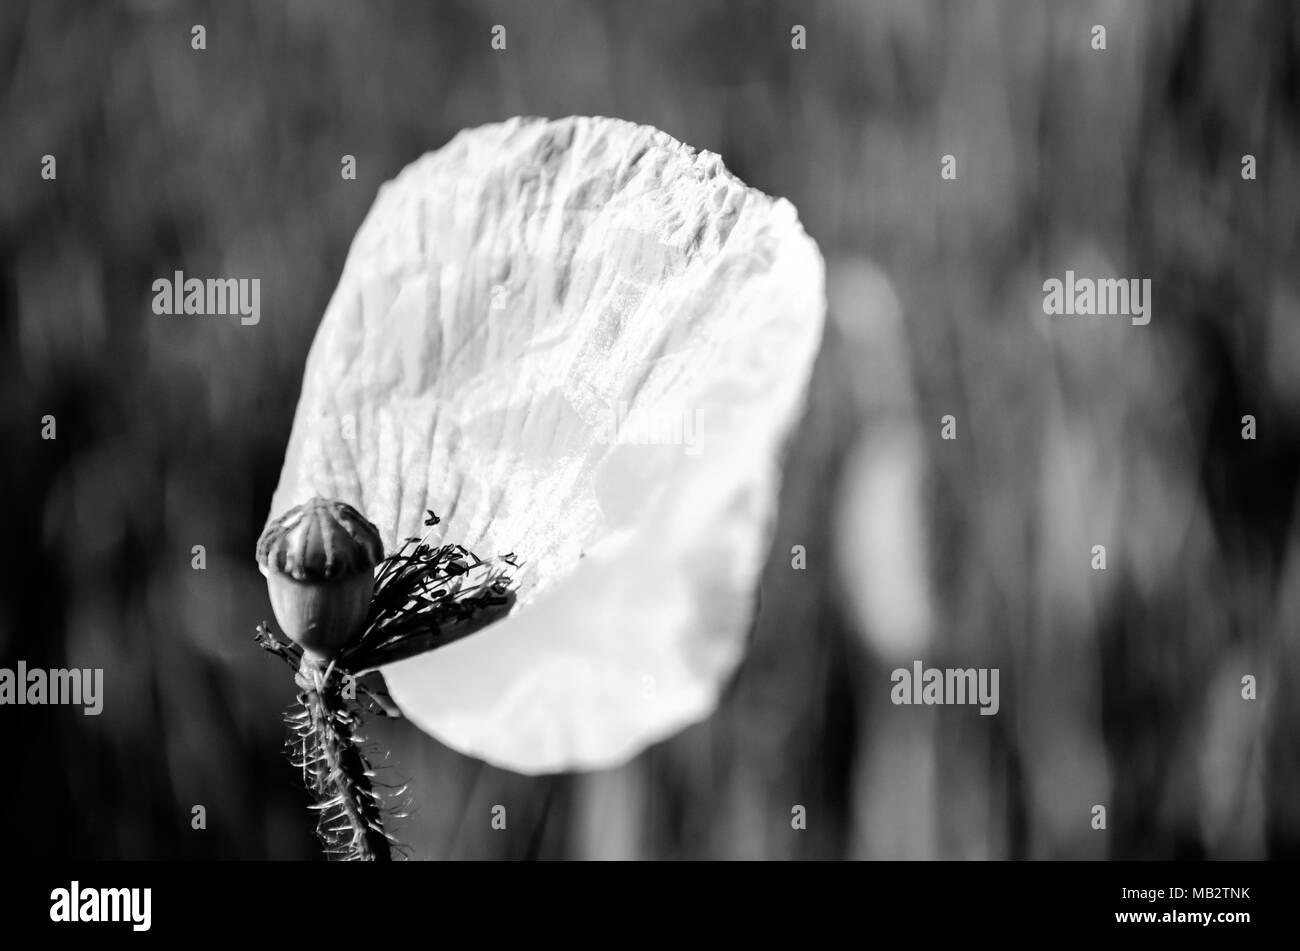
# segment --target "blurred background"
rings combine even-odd
[[[460,129],[516,115],[606,114],[648,124],[720,156],[747,184],[791,200],[827,259],[829,319],[805,418],[794,438],[751,652],[714,716],[616,770],[586,776],[519,777],[462,757],[404,724],[374,724],[396,779],[411,781],[411,815],[392,828],[418,858],[1262,858],[1300,855],[1300,525],[1295,508],[1300,435],[1300,10],[1288,2],[717,2],[125,2],[8,2],[0,6],[0,479],[11,541],[0,553],[0,666],[104,667],[105,715],[86,718],[77,707],[0,708],[11,754],[0,797],[15,852],[74,858],[319,858],[303,790],[281,747],[291,674],[252,644],[253,626],[271,613],[252,555],[279,473],[308,348],[353,236],[380,183]],[[156,320],[149,285],[174,271],[261,277],[261,322]],[[1043,317],[1042,281],[1065,272],[1152,279],[1152,323]],[[919,658],[934,666],[1000,666],[1001,712],[889,704],[889,671]],[[492,805],[508,805],[510,835],[489,828]],[[508,26],[507,51],[490,50],[492,24]],[[357,156],[357,181],[340,179],[341,155]],[[791,50],[792,25],[807,27],[807,51]],[[206,26],[207,50],[191,50],[191,25]],[[57,156],[57,181],[39,177],[45,153]],[[806,546],[807,570],[791,570],[791,546]],[[1242,700],[1242,676],[1258,678],[1258,700]],[[942,155],[955,156],[957,180],[939,178]],[[191,570],[193,545],[206,546],[207,571]],[[1107,27],[1107,50],[1091,49],[1093,24]],[[57,440],[41,440],[43,415],[57,417]],[[1256,157],[1258,180],[1242,180],[1242,155]],[[1107,570],[1090,569],[1095,544],[1107,546]],[[806,807],[807,830],[791,830],[792,806]],[[193,805],[206,806],[207,830],[191,829]],[[1107,806],[1107,830],[1092,829],[1093,805]],[[955,417],[957,439],[939,439],[943,416]],[[1256,417],[1257,439],[1241,439],[1244,414]]]

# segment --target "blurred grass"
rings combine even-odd
[[[462,128],[519,114],[608,114],[652,125],[717,153],[749,184],[792,200],[829,261],[831,317],[805,420],[795,438],[752,653],[716,716],[616,771],[589,777],[522,778],[479,765],[400,724],[376,727],[415,796],[413,817],[397,830],[421,857],[1169,857],[1294,855],[1300,845],[1300,745],[1296,744],[1300,554],[1294,510],[1300,413],[1297,239],[1300,210],[1300,18],[1291,4],[946,2],[692,3],[137,3],[9,2],[0,7],[0,362],[9,533],[0,598],[0,663],[106,668],[106,710],[6,708],[24,778],[0,796],[40,795],[48,823],[15,827],[16,850],[87,858],[316,856],[297,780],[279,751],[289,679],[251,644],[253,624],[270,613],[251,555],[280,467],[308,346],[355,230],[382,181]],[[1153,279],[1156,315],[1148,328],[1045,323],[1040,281],[1067,268]],[[898,649],[931,663],[1003,667],[1001,715],[895,708],[882,701]],[[149,284],[175,270],[262,278],[260,325],[153,319]],[[1104,577],[1081,569],[1098,541],[1111,557]],[[1241,672],[1260,677],[1257,705],[1237,701]],[[1088,829],[1091,804],[1109,804],[1109,832]],[[508,805],[511,835],[489,829],[495,803]],[[1088,49],[1091,24],[1108,25],[1108,51]],[[489,50],[491,24],[508,25],[508,51]],[[790,24],[808,26],[808,51],[790,51]],[[958,156],[958,182],[939,181],[942,154]],[[941,415],[959,419],[958,441],[937,440]],[[42,154],[58,156],[58,182],[39,180]],[[1259,181],[1240,181],[1243,152],[1258,157]],[[1241,414],[1257,416],[1259,440],[1239,440]],[[789,570],[791,545],[808,547],[808,571]],[[190,50],[190,24],[207,25],[207,51]],[[791,805],[808,807],[808,831],[790,831]],[[358,181],[339,179],[342,154],[357,155]],[[39,418],[57,416],[58,441],[41,442]],[[208,807],[208,832],[190,830],[194,803]],[[207,546],[207,572],[190,570],[192,545]]]

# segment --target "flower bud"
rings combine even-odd
[[[373,567],[383,558],[383,546],[376,527],[345,502],[316,498],[293,508],[267,526],[257,545],[257,562],[268,583],[268,591],[275,617],[286,635],[300,645],[309,657],[325,663],[358,636],[368,611],[374,583]]]

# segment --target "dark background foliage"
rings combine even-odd
[[[650,124],[721,156],[745,182],[793,201],[827,259],[830,317],[805,419],[794,440],[753,649],[715,716],[613,772],[528,779],[475,763],[400,723],[376,729],[393,754],[391,778],[412,780],[412,815],[395,829],[420,857],[1261,857],[1300,848],[1300,744],[1296,743],[1300,551],[1294,508],[1300,427],[1297,230],[1300,219],[1300,16],[1288,2],[989,3],[454,2],[10,2],[0,5],[0,403],[7,540],[0,557],[0,665],[104,667],[107,706],[97,719],[72,708],[0,708],[9,754],[0,793],[14,853],[85,858],[306,858],[318,855],[301,790],[280,749],[291,678],[251,642],[269,607],[251,555],[277,479],[309,344],[352,237],[381,182],[461,129],[518,114],[606,114]],[[1066,270],[1153,279],[1152,324],[1048,323],[1041,313],[1041,281]],[[888,672],[902,658],[1002,668],[1002,712],[890,706]],[[155,318],[150,282],[176,271],[261,277],[262,323]],[[508,805],[509,833],[490,830],[489,809]],[[1242,674],[1258,676],[1260,700],[1240,700]],[[791,24],[808,27],[808,51],[790,50]],[[942,154],[958,157],[958,181],[938,178]],[[1108,545],[1107,572],[1087,567],[1095,543]],[[357,155],[358,181],[340,180],[342,154]],[[1094,23],[1108,26],[1108,50],[1089,49]],[[508,51],[488,47],[495,23],[508,26]],[[1242,154],[1257,156],[1259,180],[1240,179]],[[938,440],[943,415],[958,418],[958,440]],[[44,153],[58,157],[58,181],[39,178]],[[1110,810],[1106,833],[1088,826],[1096,803]],[[808,808],[808,831],[790,830],[792,805]],[[190,829],[191,805],[207,806],[208,830]],[[207,26],[207,51],[190,49],[193,23]],[[58,440],[40,439],[42,415],[57,416]],[[1239,438],[1245,413],[1258,419],[1257,441]],[[790,570],[794,544],[808,549],[807,571]],[[190,569],[194,544],[207,546],[207,571]]]

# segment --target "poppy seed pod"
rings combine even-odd
[[[353,640],[365,620],[374,586],[373,567],[383,558],[383,545],[376,528],[349,504],[316,497],[290,510],[267,526],[257,545],[257,562],[266,579],[273,611],[286,636],[298,643],[307,655],[319,661],[328,661]]]

